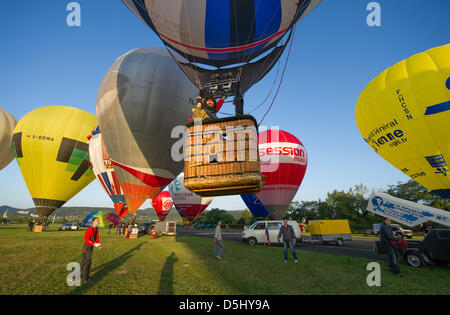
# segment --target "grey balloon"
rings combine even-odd
[[[5,110],[0,108],[0,170],[7,166],[15,157],[12,146],[12,142],[13,132],[15,127],[17,123],[17,119],[15,117]]]
[[[171,139],[172,129],[176,126],[183,126],[189,119],[198,90],[173,60],[165,48],[157,48],[148,47],[133,50],[118,58],[108,71],[103,80],[98,93],[97,104],[97,116],[107,151],[109,153],[126,198],[148,198],[152,199],[183,170],[184,165],[183,161],[174,161],[170,153],[172,146],[178,139]]]

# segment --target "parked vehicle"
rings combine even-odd
[[[277,238],[280,229],[283,223],[283,220],[272,220],[270,221],[259,221],[255,222],[249,227],[243,231],[241,237],[242,241],[246,242],[250,245],[254,245],[258,243],[268,243],[266,233],[266,225],[269,233],[269,239],[271,243],[278,243]],[[299,244],[302,240],[301,236],[302,234],[298,222],[293,220],[288,220],[288,224],[292,226],[294,230],[296,240]]]
[[[163,221],[159,222],[156,222],[155,224],[155,228],[156,232],[157,232],[164,235],[176,235],[176,222],[172,221]]]
[[[59,231],[71,230],[73,230],[71,231],[76,230],[74,231],[79,230],[79,225],[76,223],[67,223],[63,224],[63,225],[59,227]]]
[[[412,230],[403,229],[400,225],[396,224],[391,224],[391,227],[392,225],[394,231],[396,231],[400,232],[406,237],[410,239],[412,238],[413,234]],[[378,236],[379,236],[379,233],[381,224],[373,224],[373,229],[371,235],[373,232],[373,235]],[[370,233],[365,233],[368,234]]]
[[[432,229],[425,237],[423,241],[407,241],[408,246],[402,257],[405,263],[413,267],[420,267],[424,264],[434,263],[435,265],[442,266],[447,266],[450,262],[450,229]],[[386,254],[385,250],[381,246],[379,241],[375,241],[374,251],[379,254]]]
[[[337,246],[341,247],[344,245],[344,241],[351,241],[352,237],[350,228],[348,220],[311,220],[308,225],[311,236],[311,241],[321,241],[325,244],[329,244],[330,242],[334,242]]]
[[[140,232],[144,234],[148,234],[153,227],[155,226],[155,222],[146,222],[141,225],[140,224],[139,231]]]

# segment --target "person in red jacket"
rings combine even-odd
[[[81,274],[83,283],[90,281],[89,274],[91,263],[92,254],[94,247],[101,248],[101,244],[99,241],[99,232],[98,228],[99,220],[97,217],[93,217],[92,226],[88,228],[85,233],[84,238],[85,242],[83,248],[82,260],[80,265],[81,269]]]

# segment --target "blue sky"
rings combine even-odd
[[[368,0],[339,1],[335,0],[324,0],[313,12],[298,23],[287,70],[277,98],[263,125],[276,126],[293,134],[302,141],[308,153],[309,162],[305,177],[294,200],[314,200],[326,198],[327,193],[335,190],[347,190],[357,184],[363,184],[372,189],[386,189],[387,185],[410,179],[370,149],[360,135],[355,122],[354,111],[359,94],[370,81],[383,70],[412,55],[450,42],[450,0],[377,1],[381,7],[381,27],[369,27],[366,22]],[[81,27],[69,27],[66,23],[68,0],[50,0],[44,1],[24,0],[3,2],[0,12],[0,106],[19,118],[38,107],[50,105],[64,105],[76,107],[95,114],[97,91],[103,77],[116,58],[132,49],[148,46],[162,46],[161,41],[118,0],[77,0],[81,7]],[[0,204],[23,208],[33,207],[33,203],[16,162],[14,161],[0,172]],[[65,206],[112,206],[109,198],[98,183],[94,181],[68,202]],[[253,109],[265,98],[273,83],[277,67],[245,95],[247,110]],[[239,196],[216,198],[210,206],[233,210],[246,208]],[[272,95],[266,104],[253,113],[257,120],[261,119],[270,104]],[[232,112],[233,108],[226,105],[222,111]],[[287,50],[281,60],[281,69],[284,65]],[[142,207],[151,207],[148,200]]]

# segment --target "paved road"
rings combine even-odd
[[[297,244],[296,248],[300,250],[331,254],[343,256],[360,257],[377,260],[388,260],[386,255],[381,255],[375,254],[373,250],[374,240],[366,239],[355,239],[345,242],[343,247],[339,247],[331,244],[329,245],[325,245],[319,242],[311,243],[309,237],[305,236],[303,243]],[[190,230],[179,228],[177,228],[177,233],[181,235],[193,235],[202,237],[213,238],[214,236],[214,231],[210,230]],[[241,232],[227,232],[222,229],[222,235],[225,240],[241,242]],[[263,245],[255,245],[259,247]],[[282,246],[280,245],[276,244],[276,246]]]

